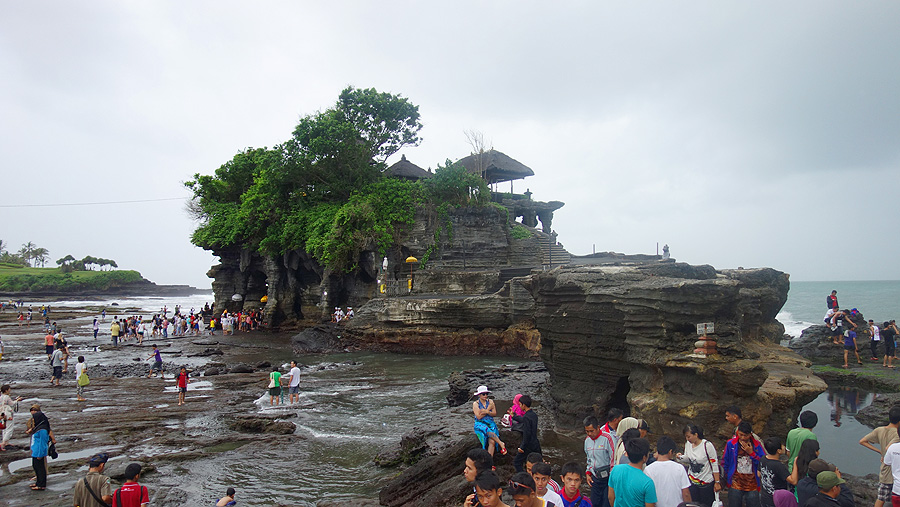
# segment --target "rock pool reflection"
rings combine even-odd
[[[870,405],[875,397],[873,393],[855,388],[845,387],[831,387],[802,409],[814,411],[820,420],[814,430],[821,447],[820,457],[837,466],[840,470],[856,475],[864,475],[878,472],[879,455],[859,445],[858,441],[872,429],[860,423],[854,417],[858,411]]]

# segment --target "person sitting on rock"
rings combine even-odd
[[[502,455],[507,453],[506,447],[499,437],[499,431],[493,419],[497,412],[495,404],[493,400],[489,398],[490,392],[486,386],[483,385],[478,387],[474,395],[478,398],[473,403],[474,423],[473,428],[475,433],[483,447],[493,456],[496,448],[499,448]]]
[[[818,474],[816,478],[816,483],[818,487],[818,491],[816,495],[808,499],[803,505],[803,507],[833,507],[842,506],[839,499],[842,493],[842,487],[846,482],[836,472],[830,471],[823,471]]]

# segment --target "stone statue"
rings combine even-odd
[[[663,247],[663,251],[662,260],[666,260],[670,259],[670,256],[669,247],[666,243]]]

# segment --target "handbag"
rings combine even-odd
[[[48,449],[48,456],[53,459],[57,459],[58,458],[58,454],[57,452],[55,443],[51,443]]]
[[[715,499],[711,507],[723,507],[723,503],[722,502],[719,498],[719,493],[715,491]]]
[[[273,377],[270,373],[270,383],[268,384],[268,388],[271,389],[276,387],[276,382],[274,376]]]
[[[77,381],[77,385],[83,387],[89,385],[90,381],[89,376],[85,373],[83,373],[78,377]]]

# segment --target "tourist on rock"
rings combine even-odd
[[[831,316],[828,324],[830,327],[832,339],[835,344],[840,344],[840,338],[843,334],[844,330],[844,320],[847,322],[854,331],[857,326],[849,317],[849,312],[845,310],[835,310]]]
[[[535,492],[538,497],[542,498],[549,503],[558,507],[563,507],[563,502],[558,492],[549,487],[551,480],[552,470],[550,465],[544,462],[540,462],[532,465],[530,473],[535,483],[536,488]]]
[[[268,390],[270,397],[270,406],[278,405],[280,402],[280,397],[282,393],[281,380],[282,375],[277,366],[273,366],[273,370],[269,375],[268,380],[269,378]]]
[[[741,421],[736,428],[736,435],[726,443],[725,451],[722,458],[722,464],[726,477],[726,483],[729,488],[728,495],[728,507],[740,507],[744,505],[748,507],[758,507],[760,486],[758,474],[759,460],[766,454],[761,444],[754,436],[750,424],[745,421]]]
[[[640,438],[640,432],[638,428],[641,422],[637,419],[632,417],[624,417],[619,423],[617,427],[617,432],[619,435],[618,443],[616,444],[614,456],[614,464],[628,463],[626,450],[624,444],[625,437],[624,433],[632,429],[636,430],[629,435],[634,435],[630,438]]]
[[[475,434],[484,448],[493,456],[496,449],[499,448],[502,455],[507,454],[506,446],[499,437],[499,431],[493,419],[497,412],[494,400],[489,398],[490,392],[487,386],[483,385],[478,387],[474,394],[478,398],[473,403],[472,408],[474,415],[474,422],[473,427]],[[523,456],[522,461],[526,458]]]
[[[830,471],[823,471],[817,475],[816,481],[818,488],[818,493],[814,496],[806,501],[803,507],[836,507],[839,503],[838,498],[841,493],[841,485],[846,482],[834,472]]]
[[[742,411],[737,405],[732,405],[725,409],[725,420],[730,423],[734,425],[734,435],[738,434],[737,433],[737,429],[739,425],[743,420],[742,415]],[[752,433],[753,438],[758,441],[761,441],[761,439],[756,433]]]
[[[178,392],[178,405],[180,406],[185,404],[185,400],[187,388],[188,385],[191,381],[188,374],[185,366],[181,366],[180,372],[177,376],[176,380],[176,384]]]
[[[624,414],[622,410],[618,408],[610,408],[607,414],[607,423],[600,429],[605,433],[609,435],[612,439],[614,444],[618,444],[619,439],[618,426],[621,420],[624,418]]]
[[[589,499],[582,496],[580,489],[582,482],[582,468],[577,462],[569,462],[564,464],[561,470],[561,481],[563,485],[563,490],[559,493],[562,500],[563,507],[591,507],[592,505]]]
[[[508,492],[515,502],[515,507],[563,507],[559,504],[550,504],[537,494],[537,486],[532,476],[525,472],[520,472],[513,475],[509,482],[509,487]]]
[[[476,493],[467,497],[464,507],[476,507],[480,505],[484,507],[510,507],[501,500],[502,493],[503,493],[500,481],[496,474],[490,470],[479,473],[475,480],[475,487]]]
[[[289,402],[292,406],[295,402],[299,402],[299,392],[300,374],[300,370],[297,365],[296,361],[292,360],[290,363],[291,367],[289,374],[289,379],[288,383],[289,389]]]
[[[538,416],[531,407],[532,403],[532,398],[528,395],[523,395],[520,401],[526,414],[521,417],[522,425],[522,440],[518,449],[514,461],[514,466],[517,472],[524,471],[524,464],[529,453],[533,452],[542,453],[541,447],[538,437]]]
[[[832,471],[839,477],[841,476],[840,471],[834,466],[821,459],[815,459],[809,464],[807,475],[798,482],[796,489],[798,501],[800,506],[806,505],[809,500],[817,495],[819,491],[817,480],[818,475],[822,472]],[[833,507],[854,507],[855,503],[854,495],[850,489],[846,484],[842,484],[840,493],[837,498],[838,506],[830,506]]]
[[[226,495],[219,500],[216,504],[216,507],[232,507],[236,505],[236,502],[234,498],[236,493],[235,489],[233,487],[229,487],[226,491]]]
[[[793,472],[789,472],[787,467],[782,463],[780,458],[784,451],[784,446],[780,437],[769,437],[764,442],[766,455],[760,459],[759,469],[760,487],[760,505],[766,507],[776,507],[774,497],[776,490],[787,490],[798,483],[799,475],[796,466]]]
[[[800,427],[790,430],[787,435],[785,444],[789,453],[787,463],[788,471],[792,473],[794,461],[798,454],[803,442],[810,439],[817,440],[817,436],[812,431],[817,424],[818,420],[817,416],[813,411],[806,410],[801,413],[799,417]]]
[[[521,407],[520,400],[523,394],[516,394],[513,399],[513,402],[503,419],[504,424],[508,427],[511,427],[514,421],[513,417],[520,416],[518,417],[524,416],[525,410]]]
[[[877,361],[879,355],[878,350],[881,340],[880,328],[874,324],[873,320],[870,319],[868,322],[870,341],[870,347],[873,361]]]
[[[97,318],[95,318],[94,317],[92,326],[93,332],[93,336],[96,341],[98,335],[100,326],[99,327],[99,322]]]
[[[155,375],[153,371],[158,371],[160,375],[160,378],[164,378],[164,374],[162,368],[163,364],[160,351],[159,352],[158,346],[154,344],[153,346],[153,351],[147,360],[154,359],[154,362],[149,371],[147,378],[151,378],[151,375]]]
[[[44,337],[45,341],[45,351],[48,357],[48,361],[51,357],[55,349],[54,344],[54,334],[48,331],[47,335]]]
[[[881,335],[885,350],[885,356],[883,366],[889,368],[894,368],[893,363],[896,345],[895,338],[897,333],[896,326],[892,325],[891,322],[885,321],[881,329]]]
[[[859,355],[857,340],[856,342],[857,334],[855,331],[849,330],[844,332],[844,341],[843,345],[844,349],[844,368],[849,368],[849,354],[851,350],[855,353],[858,364],[862,365],[863,363]]]
[[[121,331],[121,327],[117,318],[111,324],[110,329],[112,342],[114,347],[117,347],[118,345],[119,336]]]
[[[49,448],[51,443],[55,444],[56,440],[50,427],[49,420],[46,415],[42,412],[39,404],[33,404],[30,410],[32,416],[33,426],[25,432],[31,436],[31,449],[32,465],[35,472],[35,482],[31,487],[32,490],[45,490],[47,482],[47,457],[49,453]]]
[[[676,456],[678,460],[688,465],[688,476],[691,483],[690,491],[693,502],[709,507],[714,503],[715,493],[721,490],[718,459],[714,445],[703,437],[703,429],[696,425],[690,424],[685,427],[683,432],[686,441],[684,453]]]
[[[880,454],[879,485],[875,507],[883,507],[885,503],[891,504],[891,492],[894,480],[891,469],[884,461],[885,454],[890,446],[900,441],[898,434],[898,427],[900,427],[900,406],[892,406],[889,412],[889,424],[876,428],[860,440],[859,444]]]
[[[608,506],[608,488],[609,474],[614,464],[615,445],[611,435],[603,432],[598,420],[595,416],[588,416],[583,422],[586,436],[584,442],[584,449],[586,456],[586,479],[590,489],[590,496],[592,504],[598,507]]]
[[[683,502],[691,502],[690,483],[685,468],[674,460],[677,447],[673,439],[667,436],[663,436],[658,439],[656,455],[657,459],[654,463],[647,465],[644,471],[646,475],[652,479],[655,488],[658,507],[676,507]]]
[[[62,375],[63,365],[63,345],[58,343],[56,349],[51,356],[50,364],[52,369],[51,385],[59,386]]]
[[[833,290],[830,295],[826,299],[826,304],[828,309],[838,309],[839,307],[837,296],[836,297],[837,291]]]
[[[125,470],[125,483],[112,494],[113,498],[112,507],[149,507],[149,494],[147,486],[141,486],[138,482],[142,468],[140,464],[136,463],[130,463]]]
[[[540,453],[532,452],[526,457],[525,470],[527,473],[532,474],[532,470],[534,465],[540,463],[546,463],[541,454]],[[553,491],[558,493],[561,489],[558,483],[551,478],[548,483],[548,487]]]
[[[94,454],[87,462],[89,469],[87,474],[83,479],[76,481],[73,494],[74,505],[82,507],[108,507],[112,502],[112,490],[109,477],[102,474],[109,457],[107,453]]]
[[[11,387],[9,384],[5,384],[0,387],[0,417],[4,422],[2,434],[2,438],[0,438],[0,451],[5,451],[13,432],[14,416],[18,402],[22,400],[22,397],[12,398],[10,394]]]
[[[610,476],[608,496],[610,505],[614,507],[655,507],[657,500],[656,488],[654,482],[643,470],[649,454],[650,446],[646,439],[637,438],[629,440],[626,444],[626,453],[630,462],[626,465],[619,465],[613,468]]]
[[[86,401],[83,395],[84,393],[84,387],[88,385],[87,367],[84,356],[79,356],[75,368],[76,385],[77,401]]]

